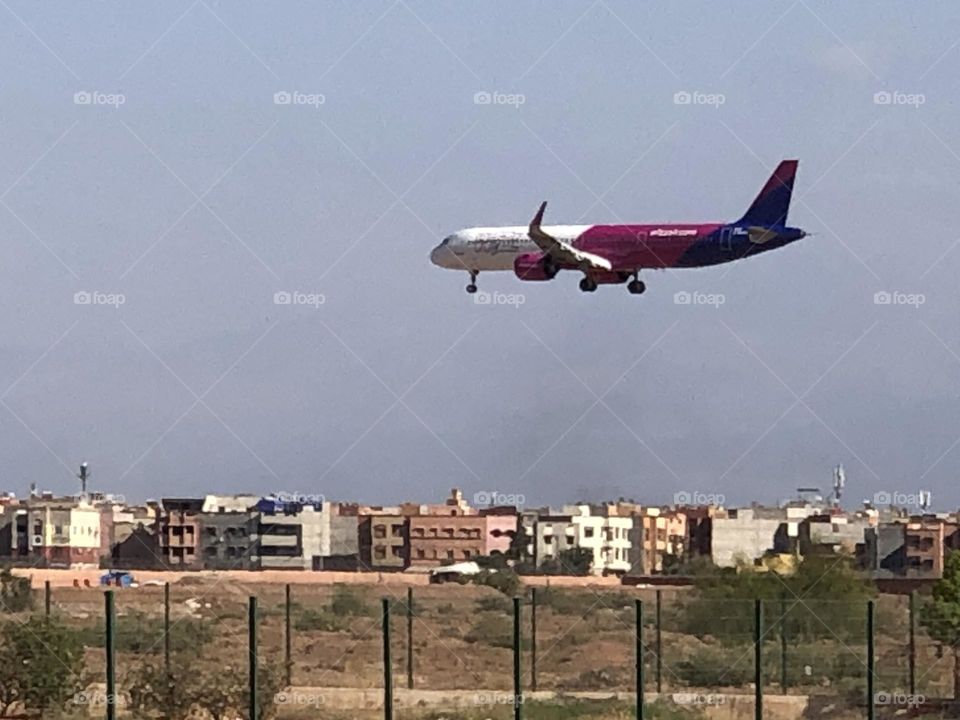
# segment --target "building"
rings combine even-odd
[[[793,552],[799,536],[801,521],[812,515],[821,515],[829,511],[822,504],[796,500],[787,503],[781,507],[767,507],[756,505],[748,508],[716,509],[711,520],[711,558],[714,564],[720,567],[733,567],[756,564],[766,553],[786,553]]]
[[[161,502],[157,525],[158,543],[161,562],[171,569],[199,569],[202,564],[200,549],[200,515],[205,501],[200,498],[164,498]]]
[[[30,556],[39,565],[50,567],[99,567],[102,551],[102,520],[100,510],[84,498],[54,498],[48,493],[38,498],[32,498],[27,505],[26,526],[29,537]]]
[[[199,515],[201,561],[204,569],[235,570],[249,570],[252,566],[251,555],[256,545],[258,536],[259,514],[249,510],[221,510],[216,512],[203,512]]]
[[[862,556],[862,564],[876,578],[897,578],[936,579],[942,576],[946,554],[951,551],[960,549],[960,526],[955,519],[934,515],[922,515],[895,522],[883,523],[867,531]]]
[[[687,516],[684,512],[651,507],[632,516],[633,521],[629,535],[630,543],[630,574],[653,574],[663,572],[665,563],[670,558],[681,560],[687,557],[686,547],[688,539]]]
[[[414,566],[432,566],[476,559],[477,557],[507,553],[517,529],[517,517],[515,511],[508,513],[492,510],[481,515],[431,515],[410,517],[408,525],[409,539],[409,565]]]
[[[538,568],[550,563],[560,562],[563,551],[579,548],[589,552],[591,563],[591,573],[596,575],[613,574],[625,574],[631,568],[631,535],[633,528],[633,518],[616,515],[607,516],[592,514],[589,505],[577,505],[564,508],[561,514],[543,514],[537,518],[534,543],[536,564]]]
[[[252,566],[264,569],[341,570],[357,570],[359,557],[358,516],[351,514],[342,514],[337,503],[319,502],[308,504],[281,501],[271,498],[264,498],[254,507],[258,515],[257,542],[251,556]]]
[[[358,528],[360,567],[364,569],[387,570],[403,570],[408,566],[410,558],[409,529],[409,517],[390,514],[373,514],[359,517]]]

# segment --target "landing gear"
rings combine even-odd
[[[466,292],[469,294],[473,294],[477,292],[476,277],[477,279],[478,272],[474,271],[470,271],[470,283],[466,287]]]
[[[629,293],[638,295],[643,294],[646,288],[645,283],[638,279],[634,279],[628,283],[627,288]]]
[[[595,280],[588,276],[586,276],[580,280],[579,285],[580,290],[584,292],[594,292],[597,288],[597,284]]]

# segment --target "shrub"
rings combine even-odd
[[[372,611],[365,601],[363,597],[350,587],[342,584],[339,584],[334,587],[333,597],[330,604],[330,612],[338,616],[368,616],[372,615]]]
[[[162,619],[150,617],[141,612],[134,612],[117,618],[115,625],[115,647],[118,652],[149,653],[155,654],[163,651],[164,624]],[[169,634],[171,651],[178,653],[198,653],[203,646],[211,640],[213,632],[209,624],[195,619],[185,618],[171,621]],[[105,644],[105,625],[103,619],[98,619],[96,626],[84,628],[80,633],[81,642],[88,647],[102,648]]]
[[[485,615],[464,635],[464,640],[469,643],[481,643],[500,648],[511,648],[513,644],[513,627],[512,620],[502,616],[494,615]]]
[[[5,567],[0,572],[0,611],[14,613],[31,609],[33,604],[30,579],[26,578],[15,576],[10,569]]]
[[[7,717],[14,706],[22,707],[30,715],[45,717],[55,708],[62,707],[84,686],[81,676],[83,669],[83,648],[78,633],[56,620],[32,616],[27,622],[13,621],[0,625],[0,716]]]
[[[295,629],[303,631],[338,632],[348,630],[349,623],[343,616],[339,616],[326,609],[315,610],[311,609],[306,609],[296,615],[294,622]]]
[[[511,599],[501,595],[491,595],[480,598],[476,602],[477,610],[483,612],[495,612],[503,614],[511,614],[513,611],[513,605]]]

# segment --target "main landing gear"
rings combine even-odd
[[[588,275],[586,275],[579,281],[579,287],[581,291],[586,292],[593,292],[597,290],[598,285],[596,281]]]
[[[470,283],[466,287],[466,292],[469,294],[473,294],[477,292],[476,280],[478,273],[477,271],[470,271]]]

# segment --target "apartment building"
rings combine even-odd
[[[429,516],[413,516],[409,518],[409,561],[411,566],[434,566],[448,563],[471,560],[481,556],[506,553],[517,530],[517,517],[515,511],[509,514],[493,511],[482,515]]]
[[[630,543],[629,556],[630,564],[629,571],[633,574],[651,574],[663,572],[665,560],[669,557],[680,559],[686,558],[688,537],[687,516],[683,511],[667,510],[656,507],[648,507],[632,516],[632,524],[629,535]]]
[[[271,498],[262,498],[255,507],[258,517],[256,546],[251,552],[251,566],[265,569],[298,569],[303,570],[356,569],[359,550],[358,541],[358,519],[356,515],[341,514],[339,506],[335,503],[319,502],[308,504],[282,501]]]
[[[45,493],[41,498],[31,498],[26,510],[25,523],[29,539],[30,556],[40,564],[51,567],[98,567],[102,551],[101,533],[104,525],[100,510],[84,498],[55,498]]]
[[[546,563],[560,560],[562,551],[579,548],[589,551],[591,558],[591,572],[596,575],[613,574],[625,574],[630,568],[632,518],[615,515],[606,516],[592,514],[589,505],[566,506],[560,514],[543,514],[537,518],[534,542],[536,563],[539,568]]]
[[[358,530],[360,557],[360,566],[364,569],[389,570],[403,570],[408,566],[410,558],[409,531],[409,517],[395,514],[372,514],[358,517]]]
[[[158,544],[161,562],[171,569],[199,569],[202,565],[202,555],[200,551],[200,514],[203,508],[204,498],[165,498],[161,500],[157,525]]]

